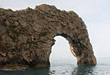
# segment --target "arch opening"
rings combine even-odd
[[[58,35],[54,37],[55,43],[52,47],[50,57],[49,56],[50,61],[50,65],[51,65],[58,62],[64,61],[65,62],[70,61],[75,64],[77,63],[76,57],[73,55],[70,49],[71,48],[69,42],[64,36]]]

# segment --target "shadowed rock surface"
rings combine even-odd
[[[28,8],[24,10],[14,11],[13,11],[9,9],[4,9],[0,8],[0,68],[12,68],[35,67],[48,66],[50,65],[49,60],[49,56],[51,52],[51,49],[54,44],[55,40],[54,39],[55,36],[60,35],[67,39],[68,40],[70,45],[70,49],[73,54],[77,59],[77,64],[80,65],[95,65],[96,63],[96,59],[94,55],[87,31],[86,26],[82,20],[76,13],[72,11],[66,12],[67,11],[62,11],[58,9],[53,6],[51,6],[43,4],[43,5],[38,6],[34,9]]]

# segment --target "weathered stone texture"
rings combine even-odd
[[[72,52],[77,59],[78,61],[78,65],[92,65],[96,64],[96,59],[93,52],[91,44],[89,39],[88,34],[86,27],[86,26],[82,20],[76,13],[72,11],[68,12],[57,9],[53,6],[51,6],[43,4],[43,5],[38,6],[34,9],[28,8],[24,10],[17,11],[13,11],[9,9],[0,9],[0,68],[9,68],[10,66],[11,65],[15,65],[14,68],[21,67],[32,67],[42,65],[49,66],[49,54],[50,56],[52,46],[54,43],[55,42],[54,37],[59,35],[62,36],[68,40],[70,44],[70,48]],[[12,66],[10,67],[13,68]]]

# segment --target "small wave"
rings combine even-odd
[[[25,68],[19,68],[15,69],[0,69],[0,71],[19,71],[27,69]]]

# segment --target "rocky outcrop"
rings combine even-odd
[[[13,11],[9,9],[0,9],[0,68],[10,68],[29,67],[33,67],[48,66],[50,65],[49,60],[49,56],[51,52],[51,49],[55,42],[54,37],[59,35],[64,37],[65,38],[69,41],[71,51],[73,54],[77,59],[77,64],[80,65],[92,65],[96,64],[96,59],[93,52],[91,44],[89,39],[88,34],[86,27],[86,26],[82,20],[76,13],[72,11],[66,12],[67,11],[62,11],[58,9],[53,6],[51,6],[43,4],[43,5],[38,6],[34,9],[28,8],[24,10],[14,11]]]

